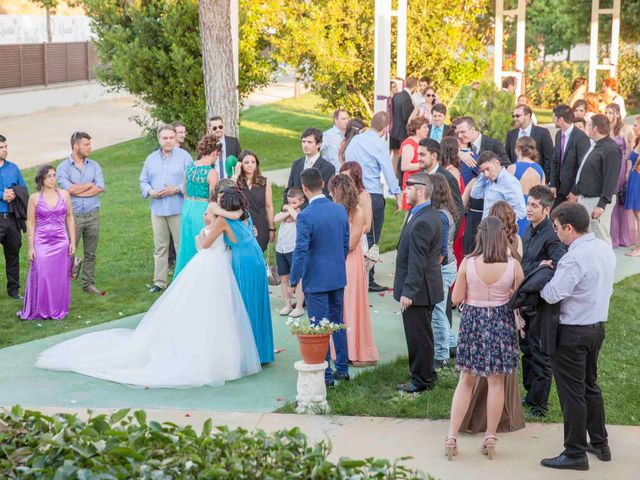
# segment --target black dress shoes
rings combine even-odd
[[[412,394],[417,393],[428,390],[430,390],[434,387],[429,387],[425,386],[423,387],[419,387],[412,383],[413,382],[407,382],[409,383],[401,384],[397,384],[396,387],[397,390]]]
[[[7,294],[10,295],[8,296],[16,300],[24,300],[23,294],[22,296],[19,292],[13,292],[15,293],[11,293]]]
[[[584,471],[589,470],[589,466],[588,459],[586,455],[580,458],[574,458],[568,457],[563,453],[558,456],[553,458],[549,458],[541,460],[541,465],[549,468],[560,469],[573,470],[577,470]]]
[[[386,292],[389,288],[382,286],[378,284],[374,281],[373,281],[369,283],[368,291],[374,293]]]
[[[337,371],[333,371],[333,379],[339,381],[349,381],[350,379],[350,377],[348,373],[341,373]]]
[[[150,294],[151,293],[155,293],[163,291],[163,288],[162,288],[157,285],[155,285],[149,289]]]
[[[587,447],[587,453],[595,454],[597,458],[601,461],[606,462],[611,461],[611,453],[610,449],[608,445],[604,445],[597,447],[590,444]]]
[[[326,388],[333,388],[335,385],[334,381],[329,381],[331,382],[325,381],[325,384]]]

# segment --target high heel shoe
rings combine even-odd
[[[497,437],[493,435],[485,435],[483,443],[481,447],[481,453],[488,456],[489,460],[493,460],[495,455],[497,439]]]
[[[453,456],[457,455],[458,452],[457,447],[457,438],[454,436],[446,436],[445,439],[445,453],[449,461],[451,461],[453,457]]]

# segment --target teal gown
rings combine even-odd
[[[185,184],[186,188],[185,197],[181,213],[181,221],[180,244],[176,262],[174,277],[176,277],[197,252],[196,248],[195,239],[204,226],[204,221],[203,217],[206,211],[209,201],[209,186],[207,179],[212,167],[208,165],[197,166],[193,163],[188,165],[185,171]]]
[[[262,251],[253,234],[253,224],[249,218],[247,225],[241,220],[232,220],[226,219],[236,239],[235,244],[225,234],[224,241],[231,247],[232,255],[232,268],[249,317],[261,363],[270,363],[274,361],[274,344],[268,285],[266,273],[266,264]]]

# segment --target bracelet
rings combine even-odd
[[[269,228],[270,233],[271,232],[275,232],[277,230],[274,228]]]

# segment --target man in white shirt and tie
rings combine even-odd
[[[335,167],[335,171],[338,172],[341,166],[338,156],[338,152],[341,144],[344,139],[346,128],[349,121],[349,116],[346,110],[342,109],[336,109],[333,115],[334,126],[323,133],[321,152],[322,157],[329,162]]]

